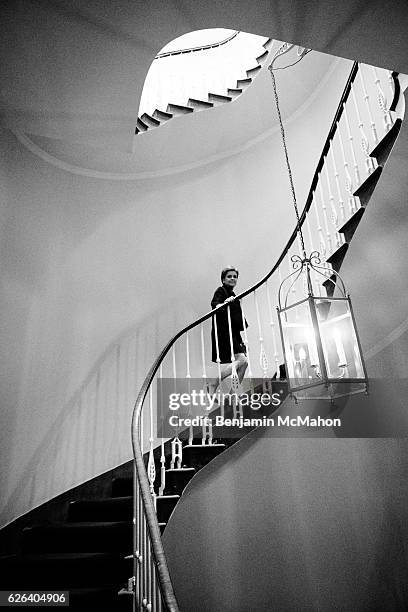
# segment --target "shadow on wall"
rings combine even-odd
[[[243,612],[249,610],[323,610],[402,610],[408,608],[408,590],[405,577],[408,570],[408,525],[406,519],[408,463],[408,415],[406,409],[407,379],[383,379],[370,380],[370,393],[345,398],[333,407],[327,402],[310,402],[296,405],[288,398],[274,416],[319,415],[342,419],[339,428],[258,428],[207,465],[189,484],[168,524],[164,536],[166,554],[181,609]]]
[[[59,412],[20,474],[13,473],[13,465],[8,463],[8,475],[16,477],[16,484],[8,497],[3,492],[0,525],[4,526],[21,515],[57,495],[131,459],[132,455],[130,431],[131,417],[137,394],[146,375],[170,330],[176,331],[180,325],[180,316],[193,316],[190,312],[186,315],[186,308],[176,304],[169,304],[166,312],[159,311],[147,317],[134,328],[128,328],[110,344],[98,360],[81,385]]]

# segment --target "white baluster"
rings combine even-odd
[[[213,439],[212,425],[212,421],[208,419],[208,421],[204,418],[202,422],[202,444],[205,445],[208,441],[208,445],[212,445]]]
[[[308,210],[306,214],[306,223],[309,241],[309,251],[311,252],[315,250],[314,247],[314,242],[313,240],[311,227],[310,220],[310,209]]]
[[[143,537],[142,542],[143,543],[142,548],[142,557],[143,579],[143,597],[142,602],[144,610],[148,602],[147,595],[147,582],[148,578],[147,574],[148,570],[147,561],[148,534],[147,528],[146,516],[143,510],[143,520],[142,524],[143,528],[142,533]]]
[[[161,441],[161,450],[160,465],[161,463],[160,474],[161,478],[160,479],[159,495],[163,495],[164,493],[166,482],[166,473],[164,444],[164,439],[162,436]],[[159,378],[162,379],[163,375],[162,364],[160,364],[159,371]],[[161,397],[161,405],[163,402],[163,397]]]
[[[390,99],[393,100],[395,93],[395,85],[393,77],[393,73],[392,69],[387,71],[388,75],[388,82],[390,90]]]
[[[351,177],[349,172],[347,159],[346,161],[344,146],[341,131],[339,123],[337,123],[337,130],[341,153],[342,155],[344,170],[346,178],[346,189],[349,194],[348,203],[350,216],[352,216],[357,209],[355,196],[353,194],[353,185]]]
[[[350,145],[350,149],[352,157],[353,162],[355,179],[356,183],[356,187],[360,185],[360,177],[358,165],[355,154],[354,146],[353,141],[353,136],[351,131],[346,102],[343,104],[344,116],[347,130],[348,138]]]
[[[153,560],[153,554],[151,557],[152,562],[151,565],[151,580],[152,602],[152,611],[157,612],[159,603],[158,605],[159,594],[160,592],[157,583],[156,575],[155,564]]]
[[[171,440],[171,460],[170,469],[175,469],[175,467],[180,470],[182,462],[182,442],[177,436]]]
[[[306,224],[308,231],[309,238],[310,244],[310,253],[316,250],[314,246],[314,243],[312,235],[310,218],[311,212],[310,208],[306,215]],[[322,295],[322,291],[321,284],[319,281],[317,284],[317,292],[318,292],[321,297]]]
[[[227,311],[228,325],[230,345],[231,357],[231,387],[234,394],[238,391],[240,385],[235,363],[235,359],[233,343],[232,328],[231,321],[230,306],[228,303],[227,307]]]
[[[151,579],[152,559],[151,553],[150,540],[147,536],[147,547],[146,551],[147,555],[146,561],[147,569],[147,582],[146,587],[147,602],[145,608],[147,612],[152,612],[152,603],[151,605],[152,599]]]
[[[334,196],[332,191],[328,168],[328,161],[326,157],[324,165],[326,180],[329,196],[329,200],[331,211],[331,221],[335,229],[336,243],[336,248],[340,247],[341,241],[340,235],[337,229],[339,222],[337,211],[334,202]]]
[[[247,332],[245,322],[246,321],[245,317],[244,308],[241,302],[242,323],[243,327],[244,342],[246,349],[247,354],[248,370],[248,374],[249,378],[252,378],[253,374],[252,373],[249,344]]]
[[[149,393],[149,405],[150,427],[150,435],[149,439],[150,447],[149,451],[148,468],[147,470],[150,487],[150,491],[153,497],[155,497],[154,485],[156,477],[156,471],[154,458],[153,451],[154,435],[153,418],[153,407],[152,386],[150,386]]]
[[[365,82],[363,74],[363,65],[359,65],[359,69],[358,71],[363,92],[364,100],[365,100],[367,109],[374,142],[375,146],[378,142],[378,137],[375,123],[373,117],[371,109],[370,98],[366,88]]]
[[[201,347],[202,370],[202,378],[205,379],[207,378],[206,367],[205,349],[204,332],[203,323],[201,323],[200,327]]]
[[[363,152],[365,156],[365,163],[366,171],[368,175],[375,169],[375,160],[369,154],[369,142],[364,129],[364,124],[360,112],[355,91],[355,87],[353,82],[351,85],[351,91],[355,109],[357,117],[358,125],[360,131],[361,137],[361,144]]]
[[[315,213],[318,233],[319,239],[319,251],[323,259],[325,259],[326,251],[326,247],[323,230],[320,220],[320,214],[319,216],[318,206],[316,198],[316,190],[313,193],[312,205],[310,206],[314,209]]]
[[[293,267],[292,265],[290,252],[288,251],[287,255],[286,256],[287,258],[288,272],[289,276],[293,271]],[[292,293],[296,293],[296,286],[294,285],[292,285],[291,290]]]
[[[277,346],[276,336],[275,329],[275,323],[273,318],[273,314],[268,284],[268,279],[265,284],[267,297],[268,308],[269,318],[269,322],[271,330],[273,346],[276,372],[276,378],[280,380],[279,357]]]
[[[141,453],[143,456],[144,450],[144,410],[142,409],[140,417],[140,439],[139,441],[140,445]],[[144,401],[143,403],[143,409],[144,407]]]
[[[328,224],[327,209],[323,192],[321,176],[319,172],[319,177],[318,182],[320,195],[321,205],[323,212],[323,216],[326,233],[326,238],[328,249],[329,256],[333,250],[332,239]]]
[[[142,515],[143,511],[142,504],[140,488],[138,482],[136,484],[136,547],[135,556],[137,560],[136,585],[138,600],[140,603],[142,599]]]
[[[268,365],[268,361],[264,346],[264,341],[262,331],[262,327],[257,296],[257,292],[256,290],[252,293],[254,294],[254,298],[258,328],[259,336],[260,349],[260,353],[259,360],[260,366],[263,372],[263,377],[266,378],[267,376]]]
[[[344,199],[343,201],[341,190],[340,188],[339,175],[336,163],[333,149],[334,141],[331,141],[330,151],[332,162],[333,170],[335,178],[336,187],[338,198],[339,206],[341,221],[344,222],[345,220]]]
[[[203,323],[201,323],[200,328],[200,339],[201,349],[202,371],[202,376],[203,380],[206,380],[207,376],[206,370],[205,351],[204,332]],[[190,431],[189,444],[192,444],[192,428],[191,426]]]
[[[378,100],[379,106],[383,113],[384,122],[385,128],[386,133],[392,128],[393,122],[388,106],[387,99],[383,90],[381,84],[380,80],[378,76],[377,69],[372,65],[373,75],[374,73],[375,84],[377,88],[378,96]]]
[[[216,314],[213,318],[214,327],[214,331],[216,351],[216,358],[218,378],[218,393],[220,392],[221,378],[221,364],[219,350],[218,330],[217,323],[217,319]],[[221,414],[224,418],[224,403],[219,401],[220,406],[221,410]],[[218,397],[219,400],[219,394]]]
[[[176,435],[171,442],[171,463],[170,468],[173,470],[177,461],[177,467],[181,467],[182,455],[182,444],[178,437],[178,426]],[[176,357],[175,346],[173,343],[172,352],[173,375],[174,385],[174,389],[176,393],[177,387],[177,374]]]

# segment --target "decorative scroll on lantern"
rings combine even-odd
[[[350,299],[340,275],[333,270],[327,279],[327,269],[320,265],[320,254],[314,250],[309,257],[291,256],[294,270],[280,285],[278,297],[278,315],[290,394],[297,399],[329,399],[367,391],[368,381]],[[295,302],[291,302],[293,295],[297,296]],[[296,293],[290,291],[296,286]],[[328,295],[322,296],[322,291]]]

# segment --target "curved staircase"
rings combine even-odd
[[[234,87],[228,88],[224,91],[220,92],[208,92],[206,100],[189,97],[186,104],[182,104],[168,103],[165,111],[157,108],[150,114],[144,111],[137,119],[135,131],[135,135],[142,134],[163,124],[176,117],[192,113],[210,109],[219,105],[234,101],[238,97],[249,87],[254,79],[261,69],[266,60],[273,45],[273,40],[269,39],[262,45],[263,51],[255,59],[256,65],[249,69],[245,70],[246,78],[237,79]],[[172,52],[177,56],[181,52]]]
[[[109,605],[111,610],[137,610],[178,610],[159,535],[165,528],[185,488],[197,472],[254,428],[242,428],[227,436],[223,430],[205,431],[192,427],[178,434],[181,452],[177,453],[171,440],[155,440],[151,414],[143,420],[143,411],[152,410],[154,397],[152,389],[157,375],[162,376],[168,356],[176,375],[175,343],[182,341],[187,351],[187,372],[194,366],[201,367],[201,360],[193,362],[190,341],[194,331],[203,339],[205,326],[215,314],[211,311],[178,333],[166,346],[153,365],[141,389],[137,400],[132,429],[135,457],[135,474],[133,478],[133,462],[129,462],[65,494],[23,517],[2,531],[3,555],[0,559],[1,589],[69,590],[72,609],[86,609],[98,605]],[[314,215],[318,190],[326,177],[327,161],[345,109],[351,96],[359,67],[355,64],[348,80],[312,182],[310,192],[301,216],[301,222],[307,229],[311,247],[316,242],[325,247],[327,279],[322,290],[332,291],[330,279],[341,267],[350,241],[354,236],[400,130],[404,107],[397,74],[392,72],[394,94],[391,104],[382,103],[385,108],[384,115],[390,119],[377,143],[368,151],[363,137],[363,160],[368,172],[362,181],[351,180],[349,168],[357,169],[353,159],[344,162],[350,212],[341,217],[348,200],[339,190],[339,210],[335,211],[329,182],[327,204],[323,203],[323,214]],[[265,323],[270,327],[274,341],[274,350],[268,362],[266,343],[262,329],[265,322],[259,315],[262,303],[271,314],[268,282],[286,272],[290,257],[297,248],[297,237],[295,229],[278,261],[269,273],[255,285],[238,296],[247,312],[247,295],[255,298],[252,320],[258,323],[260,359],[264,373],[262,388],[286,396],[286,382],[279,377],[282,372],[282,357],[277,348],[273,317]],[[177,115],[205,109],[231,100],[249,84],[255,73],[250,74],[227,96],[209,95],[208,101],[190,100],[187,107],[168,105],[166,114],[159,111],[139,119],[136,133],[144,132]],[[333,153],[334,183],[339,187],[339,177]],[[236,408],[226,405],[225,414],[234,416]],[[260,414],[269,415],[275,409],[268,405]],[[261,303],[260,289],[265,287],[266,292]],[[205,354],[203,341],[197,352]],[[257,59],[265,61],[268,51]],[[360,120],[357,130],[363,133]],[[247,353],[253,357],[253,348]]]

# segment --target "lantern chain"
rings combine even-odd
[[[293,204],[295,210],[297,221],[297,231],[299,233],[303,258],[306,259],[306,253],[303,235],[298,208],[292,173],[287,149],[285,132],[281,115],[278,96],[275,76],[274,74],[274,70],[271,64],[268,68],[270,72],[272,80],[277,111],[280,127],[280,129],[285,156],[290,185],[292,194]]]

